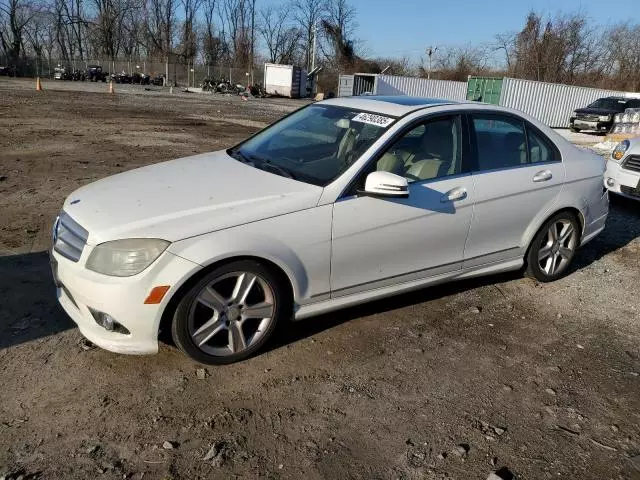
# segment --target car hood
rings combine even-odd
[[[594,108],[583,108],[575,110],[575,113],[579,114],[600,115],[613,115],[621,112],[618,112],[620,111],[610,109]]]
[[[108,177],[83,187],[72,193],[65,201],[64,210],[90,233],[87,242],[91,245],[122,238],[161,238],[172,242],[218,230],[313,207],[319,200],[323,188],[266,172],[237,161],[221,151],[156,164]]]

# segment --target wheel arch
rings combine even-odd
[[[206,275],[218,267],[237,261],[253,261],[261,264],[268,268],[282,283],[286,289],[285,295],[293,308],[295,292],[294,282],[284,268],[274,261],[261,257],[253,255],[237,255],[218,260],[201,268],[184,281],[172,295],[162,313],[158,329],[158,336],[163,332],[168,332],[170,328],[177,307],[180,301],[189,290],[191,288]]]
[[[581,233],[579,243],[581,239],[586,225],[584,214],[578,208],[571,206],[567,206],[553,210],[550,214],[544,216],[542,221],[535,225],[535,229],[530,227],[527,238],[525,243],[526,247],[524,254],[525,263],[534,240],[539,232],[550,219],[558,214],[566,212],[572,214],[577,220],[579,224]]]

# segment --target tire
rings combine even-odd
[[[570,126],[570,131],[574,133],[579,133],[580,131],[581,130],[573,126]]]
[[[568,271],[580,242],[580,225],[575,215],[569,212],[560,212],[549,219],[540,229],[531,243],[526,258],[526,275],[544,283],[554,281],[564,276]]]
[[[256,261],[244,260],[229,263],[216,268],[207,274],[188,290],[178,304],[174,315],[171,330],[173,340],[178,348],[188,356],[199,363],[213,365],[229,364],[246,359],[260,350],[273,334],[278,324],[291,314],[291,301],[287,286],[272,271]]]

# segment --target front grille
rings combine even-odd
[[[622,165],[623,168],[627,170],[635,171],[636,172],[640,172],[640,156],[636,155],[632,155],[627,158]]]
[[[88,237],[88,232],[80,225],[71,218],[67,213],[63,211],[56,220],[54,227],[54,250],[71,261],[77,262],[80,258]]]
[[[600,119],[598,115],[584,114],[577,114],[576,117],[579,120],[594,122],[596,122]]]
[[[640,190],[635,188],[622,185],[620,187],[620,191],[624,194],[637,197],[640,197]]]

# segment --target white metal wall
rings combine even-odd
[[[616,91],[564,85],[509,78],[504,78],[501,92],[500,105],[520,110],[536,118],[546,125],[555,128],[568,128],[570,116],[575,109],[584,107],[601,97],[614,96],[631,96],[635,94]]]
[[[353,96],[354,79],[354,75],[339,75],[339,79],[338,94],[339,97],[348,97]]]
[[[376,79],[376,88],[374,93],[377,95],[406,95],[410,96],[435,98],[449,100],[466,100],[467,82],[461,82],[441,80],[432,80],[421,78],[386,75],[378,75]]]

